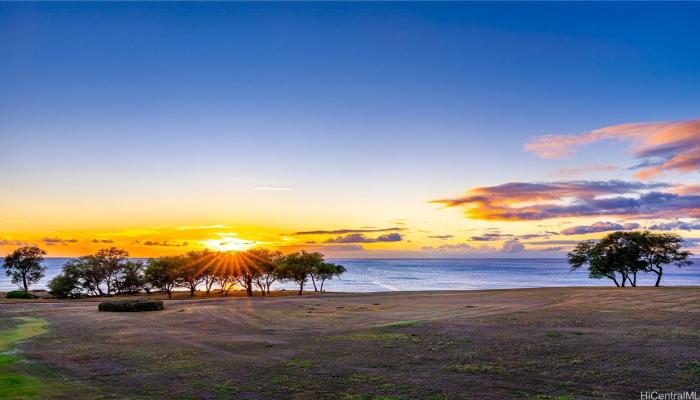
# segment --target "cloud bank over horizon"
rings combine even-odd
[[[531,221],[570,217],[588,217],[603,216],[642,219],[696,217],[700,217],[700,194],[677,194],[668,189],[673,186],[666,183],[648,183],[611,180],[607,181],[569,181],[530,183],[524,182],[511,182],[496,186],[470,188],[463,196],[434,200],[430,202],[450,207],[461,207],[467,218],[479,220],[512,221]]]

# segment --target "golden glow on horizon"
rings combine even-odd
[[[211,239],[202,241],[202,244],[207,248],[213,250],[226,252],[227,251],[243,251],[252,248],[259,244],[259,242],[245,240],[238,238],[230,236],[222,236],[221,238],[215,239]]]

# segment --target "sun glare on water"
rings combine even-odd
[[[239,238],[233,237],[222,237],[215,239],[211,239],[203,241],[204,246],[210,249],[218,251],[243,251],[252,248],[258,243],[254,241],[244,240]]]

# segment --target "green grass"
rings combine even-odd
[[[288,377],[284,376],[273,376],[270,378],[270,382],[273,384],[278,385],[282,385],[286,384],[289,380]]]
[[[311,362],[307,360],[302,360],[297,358],[293,358],[293,359],[286,361],[285,364],[290,367],[304,368],[308,368],[311,366]]]
[[[0,332],[0,352],[4,352],[13,348],[17,343],[38,335],[48,332],[47,328],[48,322],[44,319],[29,317],[18,317],[17,319],[23,322],[13,328]]]
[[[693,362],[689,364],[689,367],[692,372],[697,375],[700,375],[700,362]]]
[[[215,386],[215,391],[220,394],[230,394],[239,393],[240,391],[239,387],[232,386],[225,384],[220,384]]]
[[[0,398],[5,399],[21,399],[44,398],[44,394],[47,390],[47,384],[38,378],[18,373],[13,369],[14,365],[22,360],[19,356],[7,354],[0,354]],[[0,351],[5,352],[11,350],[19,343],[28,339],[48,332],[48,322],[44,319],[28,317],[18,317],[21,323],[14,327],[0,332]]]

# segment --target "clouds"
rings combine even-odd
[[[355,233],[357,234],[351,234],[344,236],[340,236],[331,239],[327,239],[324,243],[368,243],[391,242],[398,242],[402,240],[402,236],[397,233],[384,234],[374,238],[366,237],[362,234]]]
[[[338,252],[349,251],[363,251],[365,250],[363,246],[354,244],[343,244],[341,245],[327,245],[322,247],[321,250],[324,251]]]
[[[145,246],[151,246],[172,247],[184,247],[188,246],[189,243],[185,241],[181,242],[159,241],[155,241],[147,240],[142,242],[140,241],[136,241],[135,243],[144,245]]]
[[[688,231],[693,230],[700,230],[700,220],[696,220],[688,222],[677,220],[673,220],[675,221],[670,221],[659,224],[652,225],[647,228],[653,230],[663,231],[678,230],[684,230]]]
[[[506,241],[505,241],[502,247],[501,251],[505,253],[517,253],[525,251],[525,246],[517,239],[510,239]]]
[[[17,240],[4,239],[0,239],[0,246],[26,246],[30,244],[28,243],[23,241]]]
[[[351,229],[325,230],[321,230],[305,231],[296,232],[292,235],[315,235],[338,234],[363,233],[383,232],[392,231],[400,231],[405,230],[405,228],[393,227],[389,227],[387,228],[373,228]]]
[[[359,252],[364,252],[365,248],[359,244],[307,244],[295,244],[277,247],[277,249],[285,253],[303,250],[313,252],[318,251],[325,254],[329,252],[332,253],[339,253],[350,252],[354,253]]]
[[[452,252],[473,252],[477,251],[477,248],[466,243],[460,243],[458,244],[445,244],[438,246],[423,246],[422,249],[424,251]]]
[[[454,238],[454,235],[447,234],[445,235],[431,235],[426,237],[432,239],[444,240],[452,238]]]
[[[421,250],[428,252],[453,253],[462,253],[472,255],[489,255],[522,253],[527,251],[523,243],[522,243],[516,238],[506,240],[500,248],[487,245],[478,246],[473,246],[467,243],[449,244],[444,244],[437,246],[423,246]]]
[[[513,221],[531,221],[565,217],[610,216],[643,218],[700,217],[700,194],[683,195],[659,190],[672,187],[663,183],[650,183],[610,180],[608,181],[569,181],[530,183],[522,182],[512,182],[496,186],[471,188],[461,197],[433,200],[432,203],[442,204],[447,207],[459,207],[464,209],[465,216],[471,219]]]
[[[573,168],[561,168],[557,174],[563,176],[573,176],[580,175],[592,172],[613,172],[619,169],[618,167],[611,165],[588,165],[583,167]]]
[[[623,224],[607,222],[597,222],[591,225],[584,225],[567,228],[561,231],[561,235],[574,235],[594,233],[611,231],[630,230],[637,229],[640,225],[637,223],[625,223]]]
[[[629,148],[632,154],[641,160],[636,177],[645,180],[670,172],[685,173],[700,170],[700,119],[672,122],[633,123],[616,125],[601,128],[577,135],[545,135],[525,145],[526,150],[533,152],[543,158],[559,158],[571,155],[576,148],[588,144],[604,140],[615,140],[630,143]]]
[[[92,243],[101,244],[109,244],[114,243],[114,240],[110,239],[94,239],[93,238]]]
[[[473,241],[494,241],[502,239],[504,235],[500,233],[485,233],[485,234],[477,236],[472,236],[470,239]]]
[[[59,245],[67,246],[70,243],[76,243],[79,241],[76,239],[68,239],[57,237],[49,238],[51,237],[46,237],[41,239],[41,242],[48,246]]]

